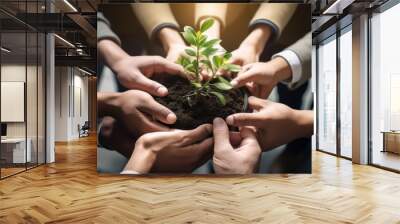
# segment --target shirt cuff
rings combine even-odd
[[[301,60],[300,59],[296,53],[290,50],[284,50],[272,56],[272,60],[273,59],[277,57],[281,57],[285,59],[289,65],[291,69],[292,73],[292,77],[291,80],[289,80],[283,81],[283,83],[292,85],[296,83],[301,80],[302,70]]]

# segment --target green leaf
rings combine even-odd
[[[200,31],[203,33],[211,27],[214,23],[214,19],[210,18],[208,19],[204,22],[202,24],[200,28]]]
[[[218,69],[223,63],[223,58],[220,56],[216,55],[212,57],[213,62],[214,66]]]
[[[223,67],[223,69],[228,71],[235,72],[240,72],[241,70],[241,66],[234,64],[225,64]]]
[[[218,92],[212,91],[210,93],[216,96],[219,102],[222,106],[225,106],[226,104],[226,100],[224,95]]]
[[[204,34],[200,35],[199,42],[199,46],[203,46],[206,41],[207,41],[207,35],[202,35]]]
[[[180,56],[178,59],[177,63],[183,66],[184,67],[186,67],[189,63],[190,65],[190,60],[186,57],[184,56]]]
[[[196,32],[193,28],[189,26],[185,26],[184,28],[184,32],[190,33],[194,35],[195,36],[196,36]]]
[[[216,77],[219,82],[225,83],[231,85],[229,81],[224,78],[223,76],[220,75],[216,76]]]
[[[224,53],[223,57],[225,60],[229,60],[232,56],[233,55],[229,52],[225,52],[227,53]]]
[[[185,66],[184,69],[191,72],[196,73],[196,70],[193,64],[189,64]]]
[[[214,54],[219,50],[216,48],[209,47],[209,48],[204,49],[202,52],[203,55],[207,57],[208,57]]]
[[[185,26],[184,28],[184,32],[182,32],[182,34],[184,38],[187,43],[192,45],[196,45],[196,36],[195,32],[193,28],[189,26]]]
[[[196,52],[192,49],[189,48],[185,49],[186,54],[190,55],[191,56],[196,56]]]
[[[210,40],[209,40],[202,45],[202,47],[206,48],[215,46],[215,45],[220,43],[222,41],[218,39],[212,39]]]
[[[195,82],[191,82],[192,85],[197,88],[201,88],[202,87],[201,83]]]
[[[231,84],[226,83],[222,82],[219,82],[211,84],[212,85],[219,89],[220,90],[226,91],[231,89],[233,88]]]
[[[204,60],[199,61],[204,64],[210,69],[212,69],[212,66],[211,61],[203,59]]]

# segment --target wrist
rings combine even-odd
[[[286,60],[284,58],[280,57],[277,57],[266,63],[270,63],[271,66],[274,70],[274,76],[276,81],[281,82],[292,78],[292,72],[290,66]]]
[[[105,60],[106,64],[114,71],[117,63],[122,60],[130,56],[122,49],[121,49],[119,45],[110,40],[105,39],[98,42],[98,48],[101,55]]]
[[[155,150],[151,150],[146,143],[139,138],[136,143],[135,147],[130,159],[129,160],[124,169],[124,171],[131,171],[143,174],[148,173],[149,173],[153,165],[157,158],[157,154]]]
[[[263,25],[257,25],[251,32],[241,44],[240,47],[245,47],[249,48],[249,47],[253,48],[257,55],[260,56],[265,47],[271,35],[271,29],[269,26]]]
[[[294,110],[294,121],[297,127],[296,130],[298,130],[297,133],[297,137],[300,138],[312,136],[313,132],[313,111],[307,110]]]
[[[185,43],[182,38],[178,31],[169,27],[165,27],[160,30],[158,36],[161,43],[165,51],[167,52],[175,45],[185,45]]]

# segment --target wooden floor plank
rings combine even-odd
[[[313,175],[273,175],[242,177],[159,177],[131,177],[112,175],[98,175],[96,169],[96,144],[94,136],[65,144],[56,144],[56,163],[42,166],[0,181],[0,223],[180,223],[400,223],[400,175],[369,166],[356,165],[347,160],[341,159],[319,152],[313,152]]]

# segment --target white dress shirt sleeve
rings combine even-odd
[[[291,80],[288,80],[282,82],[288,85],[292,85],[299,81],[300,81],[302,74],[302,66],[300,58],[298,57],[296,53],[290,50],[284,50],[272,56],[272,60],[273,59],[277,57],[281,57],[285,59],[288,63],[290,67],[292,72],[292,76]]]

